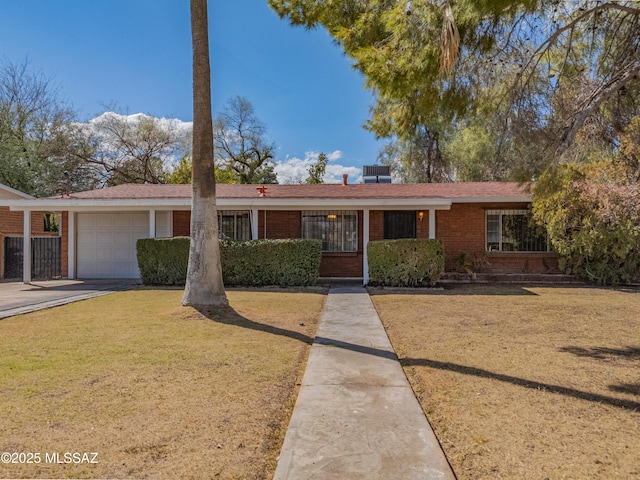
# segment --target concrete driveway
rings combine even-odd
[[[136,279],[103,279],[101,280],[63,280],[35,281],[30,284],[25,284],[21,282],[0,282],[0,319],[16,315],[53,307],[93,297],[133,288],[139,285],[140,281]]]

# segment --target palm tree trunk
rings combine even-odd
[[[208,31],[207,0],[191,0],[191,20],[193,55],[193,96],[194,111],[193,124],[191,237],[188,267],[185,289],[182,304],[192,306],[224,305],[228,304],[223,282],[219,247],[215,181],[213,157],[213,132],[211,102],[210,69]]]

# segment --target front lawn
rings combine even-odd
[[[39,453],[40,460],[30,464],[0,462],[0,478],[186,478],[262,479],[271,478],[295,397],[296,380],[301,376],[325,299],[324,290],[286,291],[228,291],[231,307],[212,314],[180,306],[181,289],[144,289],[119,293],[0,321],[0,452]],[[97,453],[97,463],[87,463],[94,455],[64,457],[66,453]]]
[[[531,288],[496,286],[465,286],[434,293],[374,295],[388,290],[373,290],[373,300],[404,368],[442,446],[459,479],[541,479],[640,478],[640,296],[640,292],[589,288]]]

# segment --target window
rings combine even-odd
[[[357,252],[357,228],[358,220],[357,211],[304,211],[302,214],[302,238],[311,239],[322,239],[322,252]]]
[[[384,239],[391,239],[416,238],[416,211],[384,211]]]
[[[487,251],[492,252],[544,252],[549,251],[549,246],[546,234],[537,227],[531,225],[531,216],[529,210],[490,210],[486,212],[486,231]]]
[[[49,213],[45,213],[43,217],[43,232],[59,232],[59,218],[57,214]]]
[[[247,240],[251,239],[250,221],[249,211],[218,211],[218,217],[220,237],[222,238],[234,240]]]

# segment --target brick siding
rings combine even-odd
[[[557,270],[557,255],[553,253],[486,252],[485,237],[486,224],[485,213],[486,209],[525,209],[527,204],[453,204],[450,210],[437,210],[436,215],[436,237],[444,243],[447,259],[447,270],[457,269],[455,258],[462,252],[470,254],[485,254],[490,264],[484,271],[498,273],[541,273]],[[323,253],[319,274],[324,277],[361,277],[363,273],[363,211],[358,211],[358,251],[345,253]],[[258,214],[258,237],[271,239],[284,238],[301,238],[302,228],[301,223],[302,215],[301,211],[274,210],[266,212],[262,209]],[[22,213],[4,211],[0,207],[0,240],[5,233],[22,235]],[[369,236],[371,241],[384,239],[384,210],[371,210],[369,221]],[[173,211],[173,236],[190,236],[190,210]],[[62,276],[68,276],[68,215],[65,211],[62,218]],[[416,218],[416,232],[418,238],[429,238],[429,212],[425,209],[422,221]],[[32,235],[48,235],[43,232],[42,213],[32,212]],[[0,263],[0,275],[2,275],[2,263]]]
[[[486,255],[489,265],[482,270],[493,273],[545,273],[549,271],[557,270],[558,260],[557,254],[544,252],[515,252],[511,253],[499,252],[486,252],[486,224],[485,211],[491,209],[527,209],[527,204],[453,204],[450,210],[441,210],[436,213],[436,237],[443,242],[447,258],[446,270],[453,270],[457,268],[456,259],[461,253]]]

